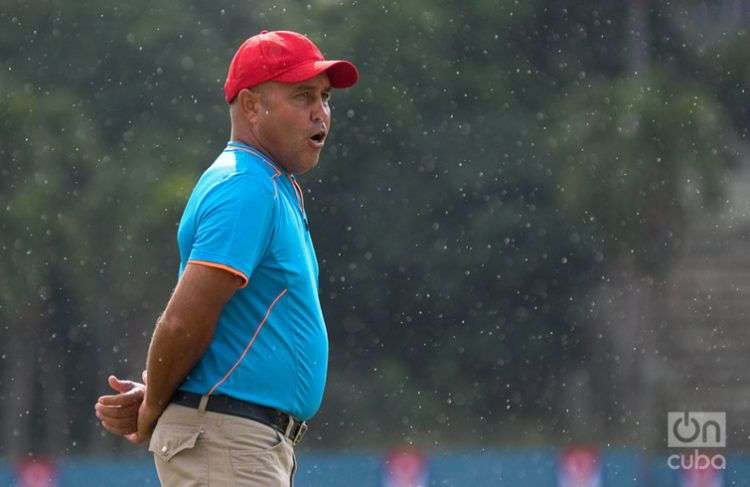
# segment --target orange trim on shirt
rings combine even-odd
[[[242,280],[242,284],[239,288],[243,288],[247,286],[249,280],[247,276],[242,272],[231,267],[225,265],[212,262],[196,260],[189,260],[187,264],[195,264],[224,270],[238,277]]]
[[[295,194],[297,195],[298,199],[298,204],[299,204],[303,214],[305,210],[304,205],[304,198],[301,186],[299,184],[296,180],[290,177],[289,176],[290,181],[292,184],[295,190]]]
[[[273,301],[269,306],[263,318],[256,328],[255,332],[238,359],[221,380],[220,380],[208,391],[207,395],[211,395],[219,386],[227,380],[227,379],[239,365],[251,348],[254,343],[277,301],[289,290],[286,287]]]

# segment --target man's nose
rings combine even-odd
[[[311,121],[316,122],[322,121],[327,123],[327,109],[324,101],[321,97],[312,105],[310,114],[311,118]]]

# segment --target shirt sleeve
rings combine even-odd
[[[200,264],[224,269],[240,277],[243,281],[241,287],[245,287],[268,247],[273,230],[274,215],[277,201],[276,192],[272,181],[245,175],[234,175],[213,188],[202,201],[198,210],[196,232],[188,263]]]

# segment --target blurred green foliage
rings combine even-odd
[[[228,117],[221,90],[228,63],[238,43],[262,29],[291,29],[309,34],[329,57],[351,59],[360,67],[361,81],[354,89],[334,93],[334,131],[319,168],[302,178],[321,267],[321,296],[332,344],[330,378],[324,407],[314,424],[310,447],[333,447],[409,443],[437,446],[447,443],[565,441],[559,425],[561,388],[567,371],[585,362],[595,342],[588,334],[586,297],[613,265],[624,259],[650,275],[664,275],[688,220],[722,201],[723,178],[735,155],[723,140],[729,133],[745,135],[747,92],[713,93],[732,81],[702,74],[720,71],[707,57],[694,57],[677,36],[659,36],[648,48],[658,66],[638,75],[628,69],[628,7],[622,2],[335,2],[230,2],[62,2],[34,1],[5,3],[0,13],[0,250],[0,328],[4,439],[0,451],[91,452],[102,446],[126,448],[100,432],[90,411],[110,372],[138,377],[153,324],[175,282],[177,268],[176,225],[193,183],[228,139]],[[743,35],[724,41],[721,73],[747,77]],[[54,437],[47,409],[61,408],[64,433]],[[663,16],[672,14],[655,4],[648,13],[653,25],[668,29]]]

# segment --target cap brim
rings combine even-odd
[[[273,80],[284,83],[298,83],[314,77],[324,72],[328,74],[329,80],[332,88],[347,88],[353,86],[358,81],[359,75],[357,69],[351,62],[343,60],[328,60],[326,61],[312,61],[296,67],[274,78]]]

